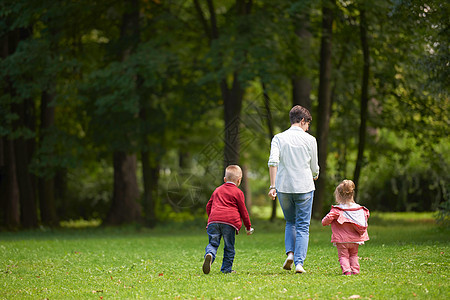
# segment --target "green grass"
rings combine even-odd
[[[204,275],[201,269],[207,239],[203,221],[169,225],[150,230],[143,228],[84,228],[11,233],[0,233],[0,299],[213,299],[254,299],[258,298],[333,299],[450,299],[449,270],[449,230],[437,227],[431,219],[431,214],[417,214],[413,215],[374,213],[369,226],[370,241],[360,247],[361,274],[357,276],[342,276],[337,258],[337,252],[330,242],[330,227],[323,227],[316,221],[311,225],[310,245],[305,265],[306,275],[283,270],[281,266],[285,259],[283,220],[278,220],[274,223],[254,219],[255,234],[251,236],[238,235],[236,241],[235,274],[220,274],[220,267],[223,251],[222,246],[210,274]]]

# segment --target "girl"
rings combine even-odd
[[[358,258],[358,247],[369,239],[367,231],[367,221],[370,214],[368,209],[355,203],[354,198],[354,194],[355,184],[350,180],[343,180],[337,187],[334,193],[335,198],[338,205],[332,206],[331,210],[322,220],[322,225],[326,226],[331,224],[332,234],[331,241],[337,248],[339,260],[342,269],[343,275],[352,275],[359,274],[360,268]]]

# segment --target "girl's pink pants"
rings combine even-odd
[[[338,254],[339,260],[343,273],[350,272],[353,274],[360,274],[360,267],[358,259],[358,250],[359,244],[353,243],[336,243]]]

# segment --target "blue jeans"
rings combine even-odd
[[[294,252],[294,261],[295,265],[300,264],[302,266],[306,257],[309,240],[309,228],[310,224],[314,191],[306,193],[285,193],[277,192],[277,197],[278,195],[280,205],[283,211],[286,222],[285,229],[285,247],[286,253],[290,252]]]
[[[235,254],[234,243],[235,245],[235,236],[236,232],[235,228],[230,225],[218,223],[210,223],[207,228],[207,232],[209,239],[209,243],[205,250],[205,257],[208,253],[212,254],[212,262],[214,262],[221,238],[223,237],[224,243],[224,248],[223,261],[221,269],[221,272],[226,273],[230,273],[232,270],[232,265],[234,260]]]

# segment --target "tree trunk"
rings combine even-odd
[[[128,154],[117,150],[113,155],[114,178],[113,195],[111,208],[106,219],[106,224],[113,225],[117,225],[139,221],[141,220],[141,207],[136,201],[140,198],[136,174],[136,156],[133,154]]]
[[[144,187],[143,202],[143,210],[146,222],[151,227],[157,224],[156,209],[156,203],[158,196],[158,192],[159,170],[160,170],[159,163],[151,163],[150,158],[150,153],[146,151],[141,152],[142,167],[143,183]]]
[[[29,157],[30,157],[28,144],[24,137],[20,137],[14,141],[15,160],[18,183],[20,194],[21,223],[24,228],[32,228],[37,227],[38,223],[36,202],[35,199],[35,191],[31,175],[29,172]],[[18,115],[21,120],[24,116],[23,110],[25,105],[17,103],[19,111],[23,111]],[[19,129],[19,126],[15,127]]]
[[[0,227],[4,226],[6,222],[5,218],[6,216],[6,208],[7,194],[7,190],[6,179],[8,178],[7,165],[6,166],[4,155],[5,157],[4,151],[5,153],[4,137],[0,137]]]
[[[19,182],[20,196],[21,220],[22,226],[26,228],[33,228],[38,226],[38,220],[36,200],[36,191],[35,176],[30,173],[29,167],[35,148],[36,143],[34,138],[25,137],[21,137],[15,140],[14,146],[18,184]],[[35,133],[36,131],[36,117],[35,104],[33,99],[23,99],[22,103],[18,103],[16,107],[19,117],[16,129],[23,127],[27,128],[30,132]],[[19,35],[19,42],[27,39],[31,36],[32,30],[27,28],[21,28],[18,33]]]
[[[38,180],[39,202],[40,208],[41,220],[42,224],[50,226],[58,226],[58,221],[56,216],[54,182],[54,174],[50,177],[40,177]],[[41,117],[40,142],[42,143],[44,140],[47,132],[54,124],[54,107],[49,104],[53,101],[53,96],[46,92],[43,92],[41,99]]]
[[[141,211],[141,207],[137,201],[140,196],[136,175],[137,169],[136,155],[116,150],[113,154],[114,177],[113,196],[111,208],[106,219],[106,223],[112,225],[117,225],[126,223],[139,222],[142,220]],[[138,0],[128,0],[122,18],[122,24],[119,38],[121,50],[121,60],[126,61],[135,48],[139,41],[139,4]]]
[[[245,203],[249,214],[251,215],[252,207],[252,201],[251,188],[248,176],[248,168],[247,164],[244,164],[242,167],[243,176],[241,186],[242,184],[242,188],[245,198]]]
[[[146,150],[142,150],[141,153],[143,189],[144,187],[142,203],[144,219],[147,225],[151,227],[155,226],[157,222],[156,209],[158,195],[158,188],[160,165],[160,159],[162,156],[161,150],[156,150],[152,153]],[[141,124],[141,131],[140,135],[141,145],[141,149],[151,149],[148,140],[149,130],[147,125],[149,124],[149,101],[145,96],[143,85],[143,78],[138,75],[138,80],[137,89],[140,93],[140,107],[139,116]],[[164,137],[164,130],[158,139],[163,141]],[[152,132],[152,134],[160,134],[159,130],[158,133]]]
[[[262,82],[264,103],[265,108],[267,116],[268,134],[269,139],[271,142],[274,136],[273,121],[270,106],[270,98],[266,89],[264,82]],[[270,220],[272,222],[276,219],[277,201],[277,199],[276,199],[272,201],[272,206]]]
[[[293,106],[298,105],[300,105],[306,108],[310,111],[311,111],[311,98],[310,100],[311,84],[310,79],[305,77],[299,76],[294,76],[291,81],[292,83],[293,102]]]
[[[5,159],[5,153],[7,150],[6,142],[6,138],[0,136],[0,226],[6,225],[6,206],[8,196],[7,194],[8,186],[6,182],[10,175],[8,173],[8,166]],[[0,57],[3,59],[8,56],[8,35],[3,35],[5,36],[0,37]]]
[[[221,94],[223,99],[224,105],[225,134],[224,165],[225,166],[232,164],[238,164],[240,156],[240,141],[239,136],[240,118],[244,91],[239,82],[237,70],[234,70],[232,78],[232,85],[231,90],[228,86],[226,78],[222,78],[220,82]],[[212,0],[207,0],[207,3],[209,15],[209,26],[206,18],[202,10],[198,0],[194,0],[194,4],[199,16],[205,31],[205,35],[208,37],[209,45],[211,45],[212,41],[219,38],[219,31],[217,25],[215,8]],[[253,2],[250,0],[236,0],[236,12],[238,16],[242,16],[249,15],[252,7]]]
[[[57,214],[59,220],[66,220],[68,216],[67,211],[68,211],[67,188],[67,169],[62,168],[57,170],[56,175],[54,179],[55,195],[55,203]]]
[[[38,226],[37,210],[36,206],[34,181],[29,171],[29,165],[34,149],[34,139],[21,136],[13,141],[13,146],[15,162],[17,181],[19,189],[21,225],[26,228],[33,228]],[[12,110],[19,118],[13,122],[13,131],[23,130],[25,128],[34,133],[34,115],[35,111],[34,106],[34,102],[30,99],[17,99],[20,100],[10,106]],[[27,39],[31,33],[25,29],[20,29],[14,31],[11,35],[10,43],[8,47],[9,54],[12,54],[21,40]],[[7,89],[12,98],[17,98],[16,93],[10,82]]]
[[[3,138],[4,159],[5,173],[6,177],[2,181],[2,197],[4,205],[2,207],[5,213],[4,218],[6,227],[10,229],[14,229],[20,227],[20,204],[19,206],[20,198],[19,189],[17,181],[17,177],[13,144],[12,140],[6,139],[8,138]]]
[[[303,71],[293,75],[291,80],[292,84],[292,92],[293,106],[300,105],[306,108],[311,111],[311,100],[310,96],[311,90],[311,82],[307,75]],[[309,31],[309,14],[306,13],[293,20],[294,28],[296,34],[298,38],[302,43],[302,47],[299,51],[301,56],[305,57],[309,54],[310,50],[310,46],[311,34]],[[305,64],[301,69],[306,69],[307,67]]]
[[[0,217],[6,227],[13,229],[20,226],[20,199],[19,188],[17,180],[17,171],[14,150],[14,142],[8,136],[1,138],[1,161],[0,165],[1,169],[0,188],[0,207],[2,211]],[[20,39],[19,30],[18,29],[1,37],[1,50],[0,54],[3,59],[14,53],[15,50]],[[14,90],[10,81],[9,78],[5,78],[6,86],[4,93],[9,94],[14,98]],[[13,127],[18,124],[17,121],[13,126]],[[15,108],[11,107],[12,111]]]
[[[241,87],[237,78],[238,74],[234,73],[233,87],[229,90],[224,79],[221,84],[222,92],[222,96],[224,100],[225,137],[224,160],[225,167],[231,164],[239,164],[240,156],[240,140],[239,136],[241,119],[240,118],[244,91]]]
[[[245,90],[241,86],[238,76],[239,74],[236,69],[233,74],[233,80],[231,89],[228,88],[225,77],[221,82],[221,89],[224,102],[225,130],[225,148],[224,150],[225,166],[232,164],[239,164],[240,158],[240,130],[242,102],[243,100]],[[252,0],[236,0],[236,11],[238,16],[242,17],[250,14],[252,4]],[[216,25],[213,26],[213,32],[216,32],[216,36],[218,37],[218,31]],[[247,54],[243,54],[244,57]]]
[[[360,174],[363,163],[364,157],[364,153],[366,134],[366,126],[368,114],[368,96],[369,74],[370,66],[369,47],[367,39],[367,22],[365,14],[365,9],[360,9],[360,36],[361,44],[363,52],[363,73],[361,87],[361,97],[360,118],[359,137],[358,154],[354,174],[354,182],[356,187],[355,192],[355,197],[356,199],[358,187]]]
[[[332,34],[333,12],[332,6],[334,5],[334,1],[324,1],[322,11],[323,16],[322,23],[322,34],[320,56],[320,66],[319,89],[318,94],[317,131],[318,153],[319,157],[320,175],[317,184],[313,206],[313,218],[320,218],[322,214],[323,205],[326,195],[327,173],[327,152],[329,125],[331,112],[331,81],[332,59]]]

